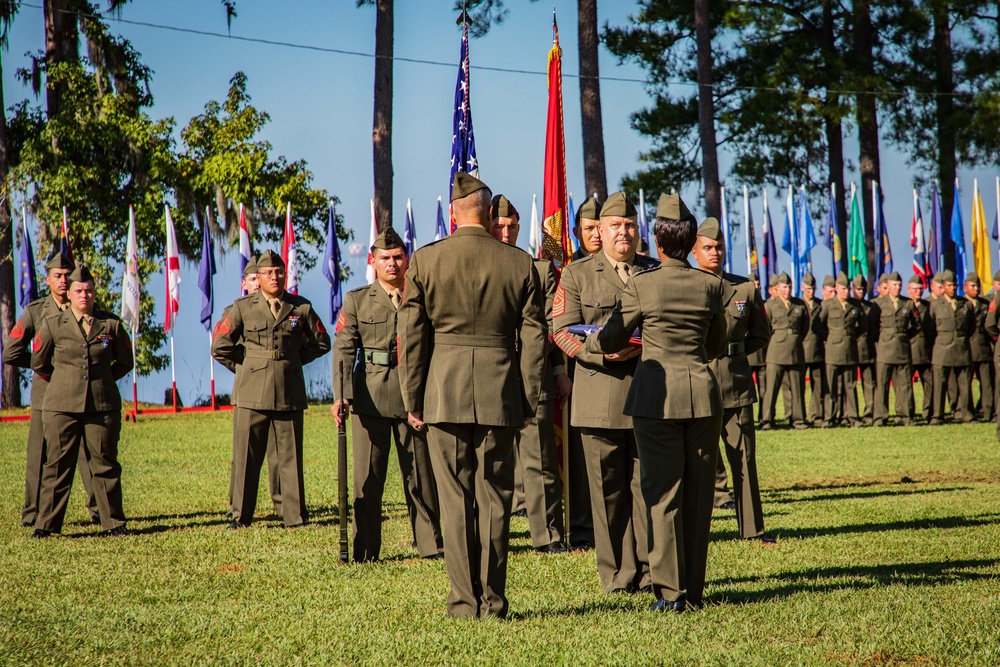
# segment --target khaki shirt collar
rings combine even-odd
[[[61,304],[57,301],[56,301],[54,296],[50,295],[50,297],[56,308],[61,312],[63,312],[70,308],[70,305],[68,301]]]

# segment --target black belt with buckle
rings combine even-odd
[[[374,365],[382,366],[391,368],[397,366],[397,355],[393,352],[373,350],[364,350],[363,354],[363,358],[366,363],[370,363]]]
[[[745,342],[741,341],[742,342],[730,343],[728,345],[727,352],[727,356],[731,357],[745,352]]]

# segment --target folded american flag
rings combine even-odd
[[[599,332],[603,329],[603,325],[596,325],[578,324],[576,325],[570,325],[567,329],[569,333],[586,336]],[[630,338],[629,345],[640,346],[642,345],[640,329],[636,329]]]

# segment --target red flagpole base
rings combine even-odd
[[[177,396],[176,383],[174,380],[172,383],[172,389],[173,409],[175,412],[179,412],[178,405]]]
[[[213,411],[219,410],[217,405],[216,400],[215,386],[214,379],[212,379],[210,384],[211,388],[211,407]]]

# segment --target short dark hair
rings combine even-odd
[[[697,237],[697,230],[696,221],[692,215],[680,220],[659,217],[655,218],[654,231],[655,239],[665,255],[671,258],[684,260],[693,248]]]

